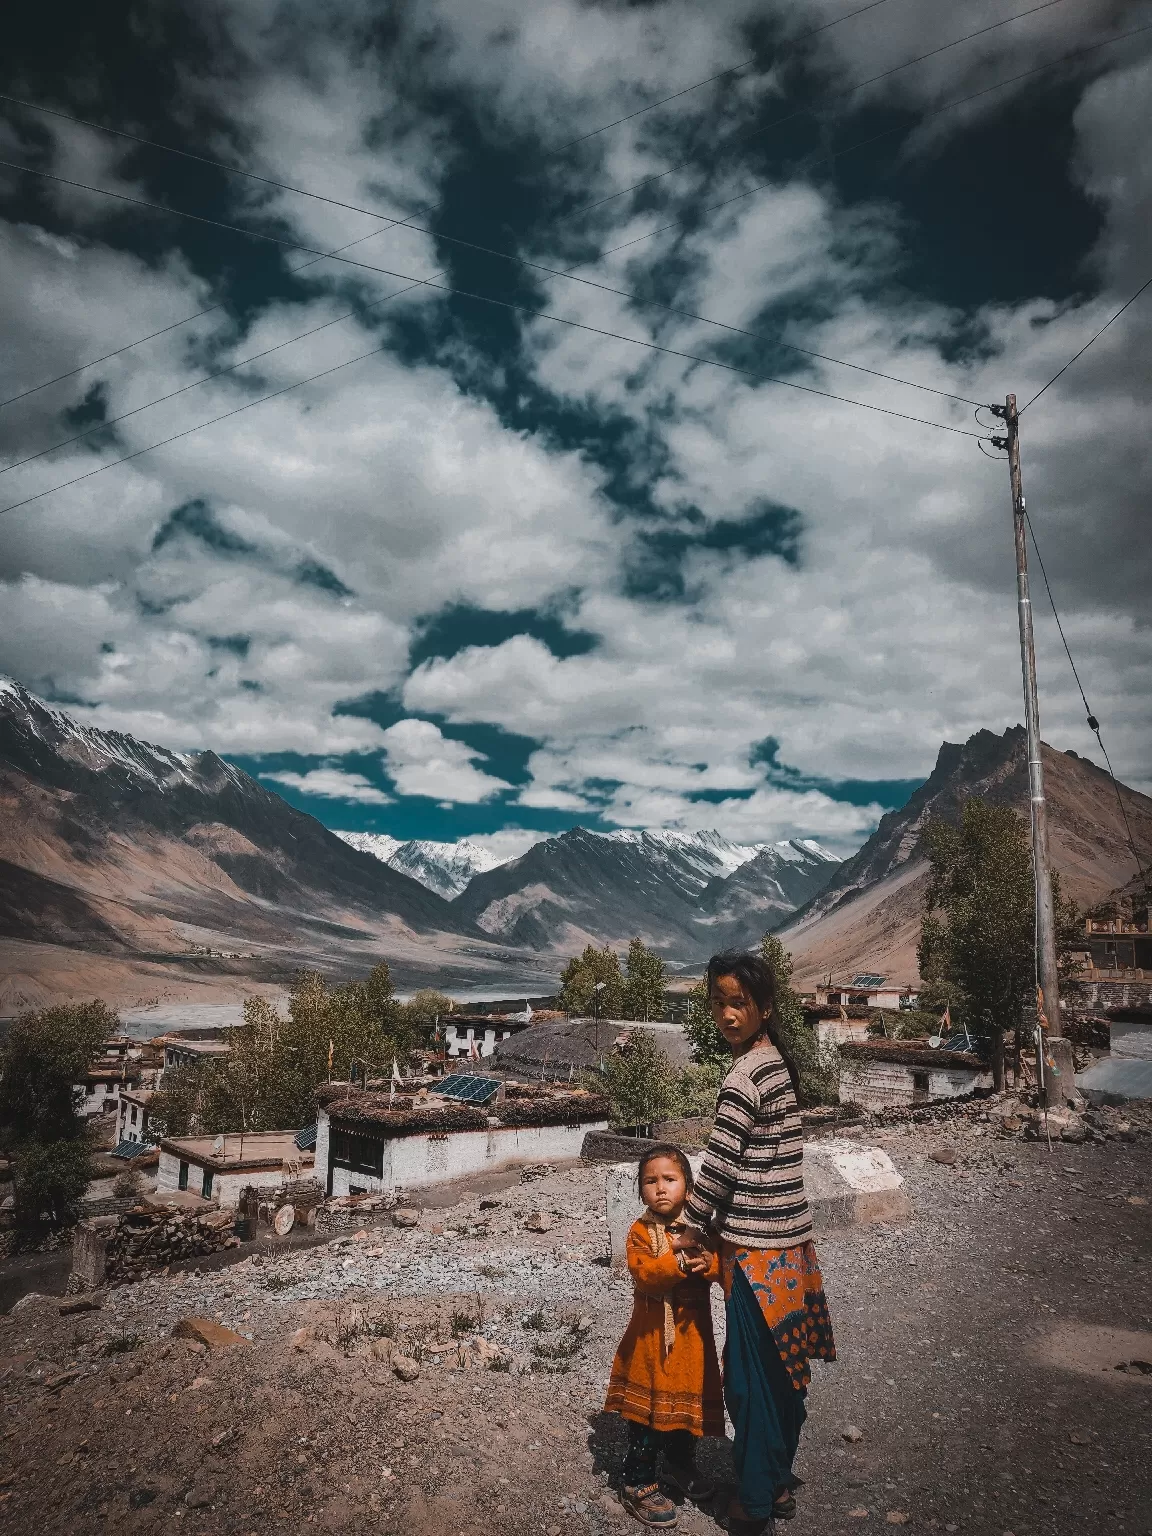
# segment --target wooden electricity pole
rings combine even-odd
[[[1033,621],[1028,582],[1026,504],[1022,486],[1018,414],[1015,394],[1008,394],[1004,408],[992,407],[1006,424],[1006,437],[995,441],[1007,450],[1010,471],[1018,597],[1018,615],[1025,708],[1038,969],[1051,1048],[1045,1052],[1044,1082],[1047,1105],[1057,1105],[1074,1091],[1071,1048],[1063,1038],[1060,1003],[1054,905],[1051,880],[1047,817],[1038,708]]]

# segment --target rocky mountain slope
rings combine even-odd
[[[751,941],[817,892],[839,864],[816,845],[802,842],[772,845],[757,852],[727,842],[714,833],[638,832],[599,834],[579,827],[536,845],[519,858],[474,878],[453,905],[487,933],[510,944],[538,949],[557,948],[568,953],[588,942],[620,944],[636,934],[674,960],[690,964],[730,942]],[[745,881],[731,900],[726,899],[731,880]]]
[[[386,834],[339,831],[336,835],[358,851],[370,854],[414,879],[447,900],[451,900],[464,890],[474,875],[498,867],[502,860],[478,844],[468,839],[451,842],[420,840],[402,841]]]
[[[827,971],[878,970],[908,981],[916,977],[915,953],[928,871],[918,852],[920,832],[929,817],[958,820],[965,799],[975,794],[994,804],[1011,806],[1025,819],[1029,813],[1025,731],[1017,725],[999,735],[982,729],[962,744],[943,743],[933,773],[902,808],[883,817],[875,833],[781,931],[796,961],[796,977],[806,985]],[[1053,867],[1060,873],[1063,892],[1082,906],[1094,904],[1131,879],[1135,866],[1112,783],[1106,772],[1086,758],[1042,747]],[[1120,788],[1128,820],[1146,868],[1152,865],[1152,799],[1126,787]]]
[[[212,752],[184,754],[79,724],[64,712],[46,707],[16,684],[0,682],[0,943],[18,947],[0,957],[0,995],[7,975],[34,979],[47,958],[35,945],[163,964],[165,991],[172,976],[225,971],[254,979],[287,978],[301,963],[363,973],[380,957],[411,964],[416,979],[453,969],[453,954],[474,953],[469,978],[505,962],[465,915],[409,876],[355,849]]]

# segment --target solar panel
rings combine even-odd
[[[854,976],[852,984],[855,987],[862,987],[867,988],[876,987],[882,985],[886,979],[884,975],[869,973]]]
[[[294,1138],[295,1146],[301,1150],[313,1150],[316,1145],[317,1128],[315,1123],[298,1131]]]
[[[436,1091],[443,1096],[478,1105],[485,1104],[498,1093],[500,1080],[471,1075],[454,1075],[445,1078],[438,1086]]]
[[[126,1140],[121,1140],[111,1151],[109,1155],[124,1159],[130,1159],[152,1150],[150,1146],[142,1142]]]

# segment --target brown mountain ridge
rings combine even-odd
[[[1015,725],[1000,735],[982,729],[962,744],[944,742],[932,773],[902,809],[887,814],[867,842],[838,869],[825,888],[780,930],[793,955],[797,981],[809,986],[830,970],[838,976],[855,971],[882,971],[904,982],[917,978],[916,951],[928,869],[919,852],[920,833],[929,817],[958,821],[964,801],[974,795],[1029,816],[1025,728]],[[1060,875],[1063,892],[1083,908],[1093,905],[1133,880],[1135,864],[1111,777],[1087,758],[1042,745],[1052,865]],[[1152,799],[1123,785],[1119,787],[1131,830],[1145,868],[1152,866]]]

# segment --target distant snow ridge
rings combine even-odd
[[[0,715],[6,716],[27,744],[38,751],[37,743],[62,758],[98,774],[113,769],[139,783],[167,790],[182,784],[203,790],[206,775],[217,783],[226,779],[240,786],[246,776],[212,752],[182,753],[140,740],[130,735],[82,724],[69,715],[40,701],[20,684],[0,676]]]
[[[386,834],[338,832],[340,838],[358,851],[368,853],[411,877],[448,900],[460,894],[476,874],[492,869],[505,862],[468,838],[454,843],[423,840],[402,841]]]
[[[769,853],[782,863],[805,863],[815,859],[836,864],[837,858],[811,839],[747,845],[732,842],[713,830],[698,831],[621,829],[607,833],[587,833],[591,837],[636,847],[649,854],[654,874],[672,860],[681,879],[687,878],[692,887],[702,889],[711,879],[725,879],[762,854]],[[510,858],[502,858],[467,838],[454,843],[423,840],[403,841],[384,833],[337,832],[338,837],[354,848],[371,855],[397,869],[449,900],[461,894],[475,876],[514,861]]]

